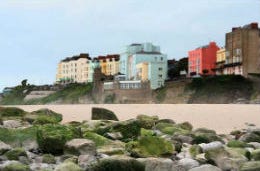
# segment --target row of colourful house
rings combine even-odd
[[[78,56],[70,57],[60,61],[57,71],[56,78],[56,83],[64,83],[79,82],[77,83],[93,82],[93,77],[95,68],[100,68],[102,73],[107,76],[111,76],[120,75],[120,81],[127,81],[127,84],[122,84],[122,87],[129,88],[136,88],[141,87],[141,84],[145,82],[150,82],[150,89],[156,89],[162,87],[167,77],[167,55],[160,53],[160,47],[156,46],[151,43],[145,43],[141,44],[133,44],[126,46],[124,52],[119,55],[115,54],[115,55],[100,56],[92,58],[87,54],[81,54]],[[138,81],[139,85],[136,85]]]
[[[246,77],[251,74],[260,74],[260,30],[257,23],[253,23],[240,27],[232,28],[232,32],[226,33],[225,40],[225,47],[219,48],[215,42],[210,42],[208,45],[202,46],[188,52],[188,70],[189,76],[210,75],[220,75],[224,74],[228,75],[233,74],[238,75],[242,75]]]

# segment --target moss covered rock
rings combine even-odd
[[[79,155],[84,155],[86,154],[91,155],[95,155],[96,153],[96,148],[95,144],[92,140],[84,139],[76,138],[78,139],[73,139],[65,143],[64,153],[68,154]]]
[[[42,157],[42,163],[53,164],[57,163],[56,162],[55,157],[51,154],[44,154]]]
[[[197,155],[202,153],[202,148],[198,145],[194,144],[196,145],[192,145],[189,149],[189,152],[192,157],[195,158]]]
[[[246,162],[241,166],[240,171],[259,171],[260,169],[260,161],[248,161],[250,162]]]
[[[93,109],[92,107],[92,115],[91,119],[94,120],[113,120],[118,121],[118,119],[116,115],[114,114],[115,113],[107,109],[102,108],[98,108],[94,107]]]
[[[93,141],[94,143],[95,141],[96,146],[99,147],[110,143],[111,141],[111,140],[105,137],[100,135],[93,132],[88,131],[84,133],[83,136],[85,138]]]
[[[74,128],[68,126],[60,125],[52,125],[48,124],[46,125],[40,126],[38,130],[37,131],[37,141],[41,150],[43,150],[43,152],[54,154],[59,154],[63,152],[63,149],[66,142],[74,138],[78,138],[80,133]]]
[[[138,141],[132,141],[126,144],[126,150],[134,157],[154,157],[165,156],[169,155],[173,153],[175,149],[173,145],[168,141],[165,140],[165,139],[155,136],[143,136],[139,138]]]
[[[228,142],[227,145],[228,147],[239,148],[243,148],[251,146],[246,143],[241,141],[236,140],[232,140]]]
[[[6,120],[18,119],[22,119],[26,113],[25,111],[19,108],[13,107],[0,107],[0,122],[1,122],[0,124],[3,124],[3,121]]]
[[[55,168],[55,171],[83,171],[83,169],[81,168],[76,164],[72,162],[65,162],[59,165]]]
[[[9,160],[19,160],[19,157],[22,156],[27,157],[26,151],[22,148],[15,148],[9,151],[4,154]]]
[[[156,123],[155,129],[157,129],[162,132],[166,134],[172,135],[175,134],[182,134],[184,135],[189,133],[191,131],[183,129],[178,125],[169,123],[158,123],[157,125]]]
[[[193,140],[192,142],[193,144],[208,143],[215,141],[218,141],[223,142],[222,138],[216,134],[217,133],[213,130],[208,129],[204,128],[199,128],[197,129],[192,132],[194,136],[193,135]]]
[[[0,155],[1,155],[10,150],[11,150],[11,146],[7,144],[3,143],[5,142],[0,141]]]
[[[149,129],[150,129],[155,126],[156,122],[159,120],[158,116],[152,116],[142,115],[138,115],[137,118],[138,121],[139,119],[142,128]]]
[[[193,126],[188,122],[184,122],[176,125],[180,126],[179,127],[185,130],[187,130],[191,131],[193,128]]]
[[[7,165],[3,168],[3,171],[30,171],[30,167],[27,165],[17,162],[13,163],[15,162],[11,163]]]
[[[260,144],[260,135],[255,132],[249,132],[251,133],[247,133],[243,135],[238,139],[241,141],[250,143],[248,142],[259,142]]]

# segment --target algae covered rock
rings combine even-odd
[[[90,140],[86,139],[81,139],[77,138],[79,139],[73,139],[67,142],[65,145],[64,153],[68,154],[79,155],[87,154],[90,155],[95,155],[96,153],[96,147],[94,142]]]
[[[189,148],[189,152],[192,157],[195,158],[197,155],[202,153],[202,148],[198,145],[195,144],[193,145]]]
[[[9,164],[4,167],[2,171],[30,171],[30,167],[27,165],[17,162],[13,162]]]
[[[232,140],[228,142],[227,145],[228,147],[239,148],[243,148],[251,146],[246,143],[238,140]]]
[[[174,146],[170,142],[165,140],[165,139],[155,136],[142,136],[144,137],[140,137],[137,141],[133,141],[126,144],[126,150],[134,157],[155,157],[171,155],[174,151]]]
[[[76,164],[72,162],[65,162],[59,165],[55,168],[55,171],[83,171],[83,169],[81,168]]]
[[[0,107],[0,117],[23,117],[26,113],[25,111],[19,108],[13,107]]]
[[[260,161],[248,161],[250,162],[246,162],[241,166],[240,171],[259,171],[260,169]]]
[[[182,128],[178,125],[169,123],[158,123],[157,125],[156,123],[155,129],[156,129],[162,132],[163,133],[171,135],[176,134],[180,134],[184,135],[189,133],[191,131]]]
[[[204,128],[199,128],[193,131],[193,133],[194,135],[192,143],[194,144],[209,143],[214,141],[218,141],[223,142],[222,138],[218,136],[214,130],[212,130]]]
[[[189,171],[223,171],[221,169],[217,167],[210,164],[203,164],[205,165],[201,165],[201,166],[190,169]]]
[[[17,148],[13,149],[9,151],[4,154],[9,160],[19,160],[19,156],[20,157],[22,156],[27,157],[26,151],[22,148]]]
[[[54,125],[48,124],[46,125],[40,126],[38,130],[37,131],[37,141],[39,145],[39,148],[44,152],[54,154],[59,154],[63,152],[63,149],[66,142],[74,138],[78,138],[79,136],[79,131],[74,128],[68,126],[60,125]]]
[[[158,120],[159,120],[158,116],[151,116],[143,115],[139,115],[135,118],[138,120],[139,120],[142,128],[149,129],[153,128]]]
[[[92,115],[91,119],[94,120],[113,120],[118,121],[118,119],[116,115],[114,114],[115,113],[107,109],[94,107],[93,109],[92,107]]]
[[[91,171],[128,171],[145,171],[145,165],[140,162],[134,159],[122,157],[109,157],[111,158],[106,158],[102,159],[98,162],[92,165],[90,168]]]
[[[257,150],[252,151],[251,155],[252,157],[252,159],[260,161],[260,149],[255,149]]]
[[[245,142],[249,142],[247,143],[252,142],[259,142],[260,144],[260,135],[255,132],[249,132],[245,134],[240,137],[239,140]]]
[[[83,138],[85,138],[93,141],[97,147],[102,146],[111,142],[111,140],[105,137],[100,135],[93,132],[88,131],[83,134]]]

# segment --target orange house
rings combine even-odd
[[[215,75],[215,71],[214,71],[216,60],[216,53],[219,49],[215,42],[210,42],[209,45],[202,46],[188,52],[188,56],[189,68],[188,66],[189,74],[190,76],[199,75]]]

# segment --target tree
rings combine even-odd
[[[203,69],[203,71],[202,71],[204,75],[208,74],[209,70],[207,69]]]
[[[29,80],[25,79],[24,80],[23,79],[21,83],[22,87],[26,87],[27,85],[27,81]]]

